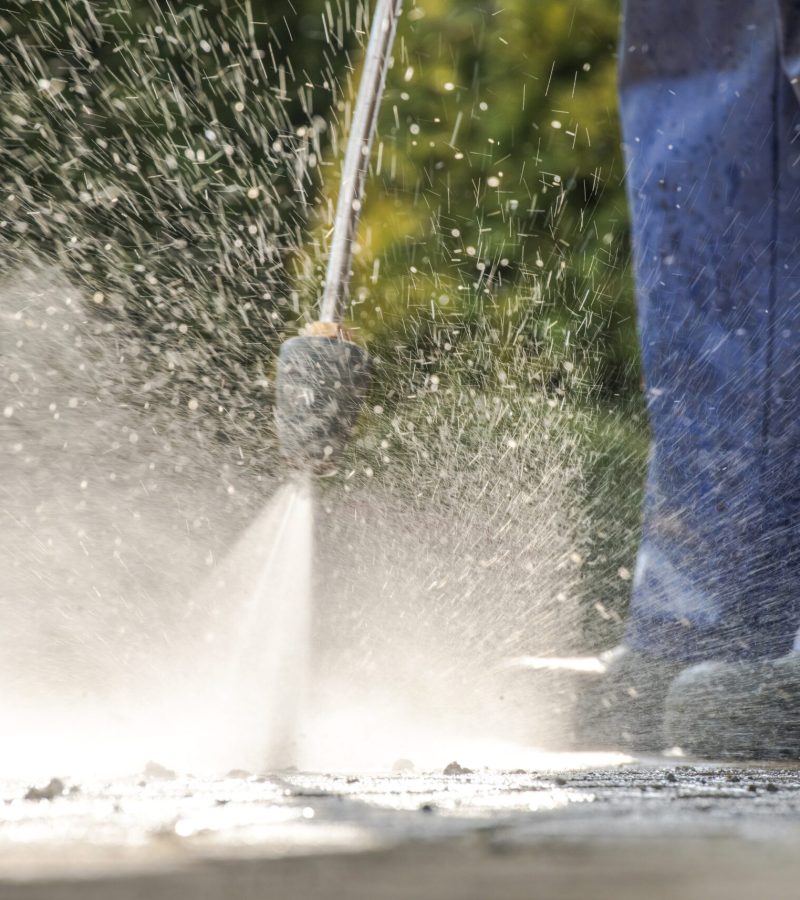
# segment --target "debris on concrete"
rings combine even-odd
[[[473,774],[473,770],[462,766],[456,761],[452,761],[447,765],[443,771],[443,774],[447,776]]]
[[[176,772],[164,766],[157,762],[151,760],[146,763],[143,770],[143,774],[146,778],[164,780],[174,780],[177,776]]]
[[[65,790],[65,784],[60,778],[52,778],[48,784],[40,788],[32,785],[25,794],[24,799],[31,801],[52,800],[64,794]]]

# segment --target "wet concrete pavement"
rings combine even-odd
[[[25,799],[26,785],[3,783],[4,812],[0,821],[0,898],[68,900],[258,897],[429,898],[717,898],[788,897],[800,894],[800,771],[791,767],[735,767],[657,759],[554,772],[539,771],[338,775],[287,774],[262,778],[237,774],[217,781],[149,776],[96,784],[64,782],[64,793],[51,800]]]

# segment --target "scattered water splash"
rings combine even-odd
[[[127,394],[127,360],[136,343],[104,342],[86,315],[81,295],[53,275],[24,273],[0,291],[0,372],[16,398],[13,413],[0,419],[4,472],[0,495],[4,534],[0,590],[0,679],[0,730],[5,770],[11,776],[135,772],[151,759],[185,772],[285,764],[304,688],[310,589],[311,499],[309,485],[294,481],[282,487],[255,474],[238,452],[185,420],[153,417],[147,405]]]
[[[5,527],[0,597],[3,694],[0,721],[10,773],[68,774],[134,771],[150,758],[184,771],[262,770],[295,756],[306,765],[324,767],[320,747],[345,769],[349,758],[380,769],[429,738],[432,749],[484,738],[474,730],[501,723],[490,674],[507,655],[575,653],[579,648],[584,565],[576,541],[581,529],[582,456],[556,408],[536,397],[505,399],[502,405],[468,387],[426,393],[389,414],[376,410],[338,476],[319,483],[311,577],[311,492],[298,481],[281,487],[247,439],[223,441],[202,410],[182,412],[131,393],[128,372],[137,359],[137,340],[99,330],[80,293],[51,273],[24,273],[2,291],[2,372],[15,393],[13,412],[0,420],[7,475],[0,488]],[[300,725],[296,749],[289,738],[300,710],[305,671],[309,671],[309,715]],[[524,718],[552,725],[533,697],[523,710]],[[309,593],[316,597],[313,621],[307,621]]]
[[[76,777],[141,771],[149,760],[183,772],[220,773],[234,767],[259,771],[284,767],[296,761],[297,728],[304,711],[308,672],[308,637],[310,612],[311,510],[310,486],[304,481],[292,481],[283,486],[190,601],[190,625],[170,638],[168,647],[156,643],[149,652],[124,661],[125,637],[119,636],[113,655],[100,655],[97,640],[84,640],[85,619],[74,613],[56,645],[39,642],[38,660],[22,659],[13,645],[3,641],[2,673],[6,686],[1,701],[4,771],[8,777],[39,777],[56,771]],[[95,659],[65,661],[60,655],[65,644],[96,655]]]
[[[617,765],[630,761],[630,757],[614,752],[575,752],[547,749],[503,735],[489,692],[478,690],[469,703],[469,717],[441,703],[435,711],[430,704],[417,709],[405,701],[402,690],[393,697],[387,689],[381,697],[362,691],[360,702],[352,687],[329,685],[323,700],[311,712],[304,727],[305,737],[299,757],[301,768],[308,771],[349,773],[368,772],[376,773],[441,772],[452,760],[471,770],[543,772],[586,769]],[[535,717],[536,697],[531,696],[530,716]]]
[[[128,0],[60,28],[70,4],[58,0],[23,16],[0,15],[8,101],[0,114],[0,141],[11,150],[0,177],[6,201],[0,236],[13,287],[2,291],[0,442],[7,461],[0,497],[3,518],[0,730],[15,764],[43,772],[129,771],[151,757],[180,768],[263,767],[283,757],[293,725],[284,698],[268,696],[269,666],[280,657],[293,669],[285,697],[302,695],[303,641],[271,649],[251,597],[264,572],[268,532],[303,547],[310,524],[304,488],[285,488],[265,514],[280,473],[271,428],[271,353],[312,309],[322,273],[342,142],[348,130],[354,50],[366,31],[365,3],[317,4],[319,16],[289,15],[267,3],[141,10]],[[588,140],[609,127],[590,114],[588,62],[559,96],[548,96],[553,62],[526,56],[524,82],[494,48],[511,30],[541,31],[528,9],[433,11],[409,4],[401,62],[393,67],[356,256],[351,316],[376,358],[376,398],[340,471],[321,486],[316,531],[310,709],[298,753],[315,766],[327,741],[333,755],[381,766],[388,756],[375,733],[428,735],[433,748],[471,735],[466,723],[482,716],[486,671],[505,655],[580,652],[589,619],[606,645],[616,638],[637,519],[601,509],[624,494],[612,479],[641,468],[645,446],[619,441],[620,457],[594,475],[587,463],[608,453],[605,426],[578,408],[603,379],[603,351],[631,330],[615,304],[626,265],[613,202],[605,202],[610,169],[598,167]],[[290,568],[295,598],[285,628],[302,634],[306,556]],[[499,97],[519,108],[511,132],[502,134],[494,112]],[[274,726],[284,736],[269,743],[268,717],[283,707]],[[275,562],[286,579],[291,556],[281,551]],[[280,510],[301,511],[281,532]],[[457,43],[430,44],[440,27]],[[607,532],[586,525],[599,510]]]

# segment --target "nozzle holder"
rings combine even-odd
[[[346,332],[334,323],[314,323],[306,332],[283,343],[279,355],[277,373],[275,419],[281,452],[289,462],[301,468],[321,470],[332,466],[346,445],[357,420],[369,386],[369,357],[364,349],[350,340]]]

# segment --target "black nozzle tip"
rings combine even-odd
[[[282,454],[289,462],[302,468],[323,469],[333,464],[346,445],[360,412],[369,384],[369,358],[367,352],[357,344],[339,337],[309,335],[291,338],[281,346],[278,360],[275,417],[278,437]]]

